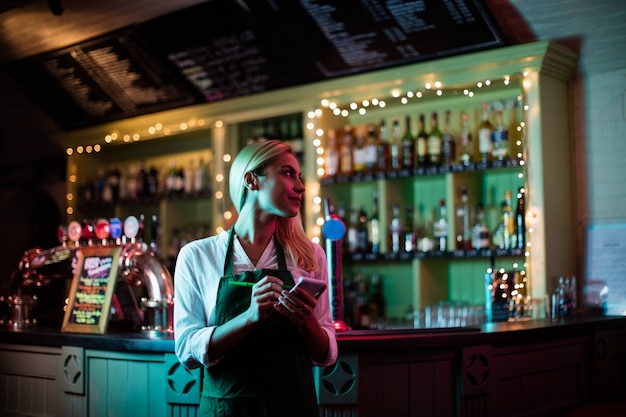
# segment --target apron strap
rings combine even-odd
[[[224,266],[224,276],[233,276],[233,255],[234,227],[231,227],[229,231],[227,249]],[[277,257],[278,265],[278,269],[281,270],[287,271],[286,262],[284,252],[282,246],[274,236],[274,243]]]

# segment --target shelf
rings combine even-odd
[[[416,260],[439,259],[457,260],[468,259],[472,259],[512,257],[521,257],[525,256],[524,250],[516,248],[514,249],[477,249],[467,250],[441,251],[431,251],[425,252],[419,251],[411,252],[389,253],[382,253],[378,254],[372,253],[354,253],[342,256],[344,261],[355,262],[399,262]]]
[[[473,163],[466,165],[461,165],[457,164],[450,166],[432,167],[428,168],[420,167],[410,170],[407,169],[394,171],[376,172],[371,171],[348,175],[339,175],[320,178],[320,185],[325,186],[340,184],[357,183],[368,182],[376,180],[393,180],[403,178],[415,178],[431,176],[443,175],[451,173],[463,173],[484,172],[494,170],[500,170],[514,168],[519,168],[523,166],[522,160],[516,159],[507,159],[500,161],[492,161]]]

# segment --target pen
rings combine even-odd
[[[255,283],[251,282],[229,281],[229,285],[234,286],[248,287],[252,287]],[[292,288],[294,286],[288,285],[282,285],[282,288],[286,290],[288,290]]]

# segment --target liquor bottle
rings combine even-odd
[[[456,159],[456,149],[454,133],[453,133],[451,125],[451,113],[448,109],[445,114],[444,125],[444,129],[442,135],[441,163],[445,167],[450,167],[455,163]]]
[[[377,329],[381,327],[383,323],[382,322],[386,315],[385,308],[385,303],[382,286],[382,278],[380,274],[374,273],[371,278],[369,285],[368,305],[369,323],[369,327],[373,329]]]
[[[369,228],[368,233],[370,242],[369,246],[370,252],[376,254],[380,253],[380,232],[378,210],[378,193],[375,189],[372,196],[373,198],[371,211],[371,215],[369,219]]]
[[[519,187],[517,197],[517,203],[515,215],[515,247],[519,249],[524,249],[526,244],[526,237],[525,214],[525,189]]]
[[[504,126],[502,118],[502,110],[498,110],[496,113],[496,125],[493,131],[492,138],[493,136],[493,145],[492,154],[495,159],[499,160],[503,160],[508,157],[509,149],[508,129]]]
[[[423,113],[418,116],[418,132],[416,138],[416,142],[417,166],[422,167],[427,167],[427,146],[428,136],[425,130],[425,117]]]
[[[379,126],[379,131],[376,156],[377,155],[376,170],[380,172],[385,172],[391,168],[390,151],[390,146],[388,133],[385,120],[381,119]]]
[[[353,162],[352,161],[352,140],[351,127],[347,125],[344,129],[344,133],[341,139],[339,150],[340,157],[339,166],[339,173],[342,175],[351,175]]]
[[[433,167],[437,167],[441,165],[442,139],[442,134],[439,128],[438,123],[438,117],[437,112],[433,112],[431,116],[431,130],[428,136],[427,147],[428,161],[428,165]]]
[[[500,224],[501,232],[501,238],[502,240],[499,246],[502,249],[512,249],[512,238],[514,234],[514,222],[513,215],[511,209],[511,191],[507,190],[505,193],[505,200],[502,201],[501,206],[501,220]]]
[[[356,329],[370,329],[370,320],[368,308],[368,284],[362,271],[358,271],[354,279],[354,283],[356,294],[355,300],[354,322],[353,327]]]
[[[194,173],[194,190],[197,194],[202,195],[206,195],[209,191],[209,169],[208,164],[205,163],[204,158],[200,158],[196,169]]]
[[[359,221],[358,217],[358,213],[354,204],[355,203],[350,203],[350,211],[349,218],[347,235],[348,239],[348,249],[349,253],[355,253],[358,251],[357,232]]]
[[[353,143],[352,150],[352,167],[353,173],[361,173],[365,171],[366,163],[365,135],[363,130],[360,126],[352,131],[352,139]]]
[[[147,162],[143,159],[140,163],[140,168],[138,174],[138,197],[145,198],[149,196],[150,184],[149,174],[149,170],[147,166]]]
[[[489,105],[485,102],[482,106],[483,111],[481,123],[480,123],[478,132],[479,146],[479,151],[481,159],[481,162],[485,163],[491,159],[493,147],[492,139],[493,131],[493,126],[489,120]]]
[[[376,128],[372,125],[367,125],[367,135],[365,141],[365,149],[364,156],[365,170],[370,173],[375,171],[377,165],[378,159],[378,155],[377,157],[379,139],[376,133]]]
[[[406,115],[405,120],[405,128],[404,133],[402,137],[402,169],[412,169],[414,166],[415,144],[415,139],[411,132],[411,128],[410,117]]]
[[[459,162],[464,166],[468,166],[472,163],[473,159],[474,151],[474,146],[471,133],[468,114],[464,110],[461,114],[461,133],[459,137],[459,147],[458,145]]]
[[[405,212],[405,219],[403,227],[403,239],[404,243],[403,248],[405,252],[410,253],[416,251],[417,239],[416,231],[414,227],[414,209],[412,205],[407,205]]]
[[[402,150],[400,138],[400,124],[398,119],[394,119],[392,125],[390,145],[390,166],[392,170],[400,170],[402,167]]]
[[[177,188],[177,171],[176,164],[175,160],[171,159],[168,164],[168,171],[166,179],[166,193],[171,194],[175,193]],[[145,194],[148,194],[147,190]]]
[[[432,245],[428,242],[427,229],[427,222],[425,216],[423,203],[419,203],[417,208],[415,225],[416,245],[416,251],[421,251],[425,252],[429,250]]]
[[[461,185],[460,190],[461,198],[460,203],[456,210],[456,249],[461,250],[471,249],[470,217],[468,195],[468,189],[466,185]]]
[[[369,249],[369,241],[368,218],[367,213],[364,208],[361,207],[358,214],[357,235],[357,251],[361,253],[367,253]]]
[[[334,176],[338,174],[339,170],[340,152],[337,143],[335,130],[329,129],[327,133],[328,139],[325,155],[325,176]]]
[[[337,208],[336,214],[346,227],[346,229],[349,225],[348,219],[346,216],[346,208],[344,202],[339,202]],[[349,246],[348,233],[344,233],[342,240],[342,253],[345,254],[349,253]]]
[[[183,190],[185,195],[192,195],[194,191],[194,180],[196,168],[195,169],[194,165],[192,161],[185,166],[181,169],[183,173]]]
[[[435,249],[439,251],[447,251],[447,246],[448,226],[446,208],[444,199],[440,199],[439,203],[436,220],[433,226],[433,232],[435,240]]]
[[[398,203],[392,203],[391,209],[392,217],[389,226],[389,244],[390,252],[395,253],[399,253],[401,249],[402,243],[402,227],[400,219],[400,209]]]
[[[490,245],[490,237],[489,228],[485,222],[485,218],[483,206],[481,203],[478,203],[476,209],[475,222],[472,229],[472,249],[488,249]]]

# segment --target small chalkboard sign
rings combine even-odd
[[[62,327],[63,332],[102,334],[106,333],[109,317],[109,313],[117,279],[121,247],[85,247],[78,251],[77,263]]]

